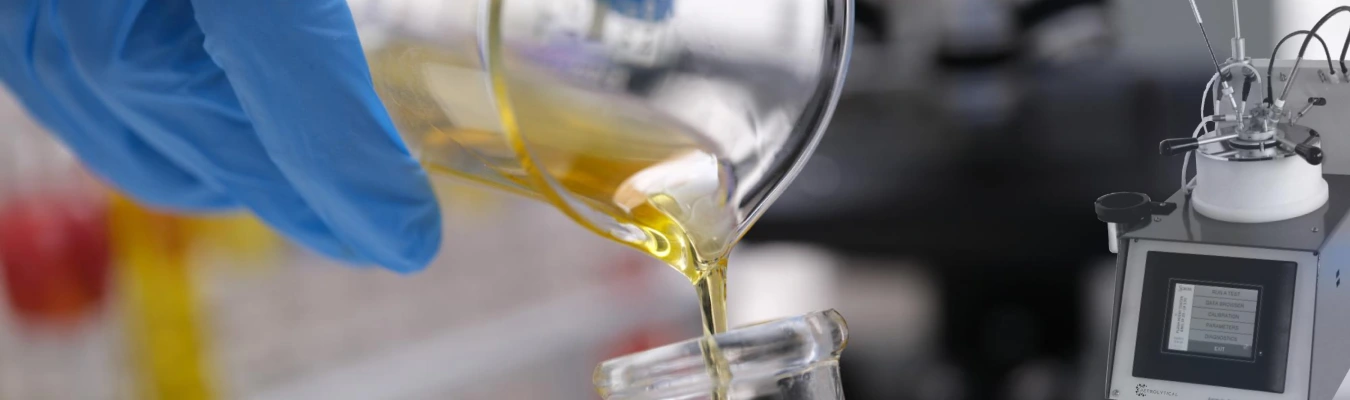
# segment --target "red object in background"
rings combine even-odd
[[[86,201],[77,201],[75,197],[44,195],[13,197],[0,206],[0,277],[4,283],[7,303],[21,322],[69,327],[100,308],[107,294],[111,255],[106,205]]]

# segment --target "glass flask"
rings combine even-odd
[[[593,379],[597,389],[606,400],[689,400],[718,398],[728,400],[823,400],[844,399],[841,387],[838,359],[847,343],[847,325],[834,309],[742,328],[714,336],[711,343],[704,337],[606,361],[597,368]],[[710,348],[719,348],[730,368],[730,379],[721,384],[704,362],[703,352]]]
[[[548,202],[591,231],[652,254],[696,281],[710,272],[799,171],[821,137],[841,91],[852,43],[853,3],[849,0],[538,0],[350,0],[377,89],[407,143],[432,174],[459,177]]]

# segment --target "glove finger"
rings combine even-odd
[[[298,192],[269,157],[240,106],[227,77],[202,48],[204,36],[194,22],[191,4],[186,1],[132,0],[63,1],[55,6],[55,21],[64,36],[76,69],[103,104],[147,143],[210,184],[222,189],[273,227],[306,246],[343,261],[360,264],[368,261],[341,241]],[[122,12],[123,18],[107,18]]]
[[[157,208],[181,211],[218,211],[235,207],[233,200],[163,156],[138,138],[103,106],[94,100],[89,88],[82,84],[73,70],[65,47],[49,28],[50,10],[44,10],[39,2],[0,2],[0,78],[17,97],[26,110],[61,139],[97,175],[143,203]]]
[[[344,0],[193,0],[197,20],[206,36],[205,48],[227,75],[269,154],[294,185],[343,240],[358,247],[373,260],[404,272],[422,268],[440,248],[440,212],[424,170],[408,154],[373,88],[368,69],[349,9]]]

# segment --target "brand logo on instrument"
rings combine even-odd
[[[1167,391],[1163,390],[1151,389],[1145,384],[1137,384],[1136,387],[1136,395],[1139,397],[1146,397],[1151,395],[1158,396],[1176,397],[1179,395],[1175,392]]]

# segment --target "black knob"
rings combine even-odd
[[[1295,152],[1311,165],[1319,165],[1323,163],[1324,159],[1324,153],[1321,148],[1307,144],[1300,144],[1295,147]]]
[[[1194,138],[1180,138],[1176,139],[1169,139],[1165,140],[1160,143],[1160,152],[1162,155],[1169,156],[1183,154],[1198,149],[1199,145],[1199,140]]]
[[[1313,97],[1309,98],[1309,103],[1314,106],[1325,106],[1327,103],[1327,99],[1323,97]]]

